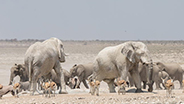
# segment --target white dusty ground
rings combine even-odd
[[[26,103],[24,104],[31,103],[60,103],[67,104],[65,103],[74,104],[82,103],[87,104],[112,104],[137,103],[135,104],[142,103],[173,103],[171,104],[180,103],[184,103],[184,93],[179,89],[179,85],[178,81],[174,81],[175,87],[173,91],[173,96],[167,99],[165,90],[155,90],[151,93],[144,89],[144,93],[134,93],[135,89],[134,87],[130,88],[127,88],[127,93],[124,95],[119,95],[116,93],[108,93],[108,88],[106,83],[102,82],[100,88],[100,96],[91,96],[88,92],[90,91],[84,88],[83,84],[81,84],[81,89],[70,90],[67,86],[67,90],[69,94],[63,95],[60,94],[55,97],[47,98],[43,97],[42,95],[30,96],[27,94],[22,94],[19,98],[15,98],[9,94],[5,95],[0,100],[0,104],[21,103],[19,104]],[[93,61],[98,52],[102,49],[107,46],[116,45],[123,42],[119,41],[63,41],[65,49],[65,51],[69,56],[66,57],[66,62],[61,64],[64,69],[68,70],[75,64],[88,63]],[[15,63],[23,63],[24,57],[25,52],[29,45],[35,42],[33,41],[24,41],[20,42],[12,41],[14,42],[6,41],[0,41],[0,84],[6,85],[9,83],[10,69]],[[184,66],[184,42],[150,42],[144,41],[146,44],[154,61],[159,61],[167,63],[178,63],[182,66]]]

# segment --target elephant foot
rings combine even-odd
[[[149,88],[148,91],[148,92],[152,92],[153,90],[153,88]]]
[[[61,92],[60,90],[59,94],[68,94],[68,92],[67,91],[63,91]]]
[[[117,91],[114,90],[110,91],[110,93],[117,93],[115,92]]]
[[[157,88],[154,90],[162,90],[162,88]]]
[[[140,89],[138,89],[134,92],[137,93],[139,93],[144,92]]]
[[[146,85],[143,85],[143,89],[146,89]]]

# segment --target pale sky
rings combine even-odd
[[[184,40],[184,0],[0,0],[0,39],[12,39],[16,38],[20,40],[25,39],[47,39],[51,37],[56,37],[60,39],[67,40],[97,40],[95,39],[104,40],[168,40]]]

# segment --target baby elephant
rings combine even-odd
[[[126,81],[124,80],[119,80],[119,78],[115,80],[115,82],[118,87],[118,93],[120,96],[120,93],[125,94],[126,92],[125,87],[127,87],[128,86]]]
[[[0,84],[0,98],[1,100],[2,96],[10,92],[13,94],[11,95],[14,95],[13,90],[13,86],[12,85],[4,86]]]
[[[95,95],[99,96],[99,93],[100,81],[96,80],[88,80],[89,82],[90,87],[90,91],[91,95],[97,94]]]
[[[165,87],[166,87],[166,95],[167,97],[171,97],[172,95],[172,90],[174,86],[173,81],[173,79],[169,78],[171,79],[165,79],[161,78],[163,82]]]

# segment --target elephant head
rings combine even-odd
[[[161,62],[157,62],[156,64],[161,71],[165,71],[165,65],[162,63]]]
[[[55,41],[55,45],[59,56],[59,61],[61,62],[65,62],[65,56],[66,56],[64,52],[64,49],[63,44],[59,39],[55,38],[52,39]]]
[[[25,66],[22,64],[16,64],[10,69],[11,73],[10,76],[10,80],[9,85],[11,85],[14,77],[18,75],[20,76],[21,80],[22,81],[26,81],[28,76],[26,75],[27,73],[25,70]],[[26,76],[27,76],[27,77],[26,78]]]
[[[72,78],[76,76],[81,77],[83,76],[81,76],[84,71],[84,69],[82,68],[79,69],[78,65],[76,64],[70,69],[70,73]]]
[[[124,46],[121,51],[121,53],[125,55],[127,59],[130,63],[131,66],[135,66],[134,65],[139,63],[140,62],[146,65],[149,68],[145,68],[148,69],[147,74],[147,79],[148,77],[147,81],[149,85],[152,81],[153,64],[150,56],[149,55],[147,47],[144,43],[140,42],[127,42]]]

